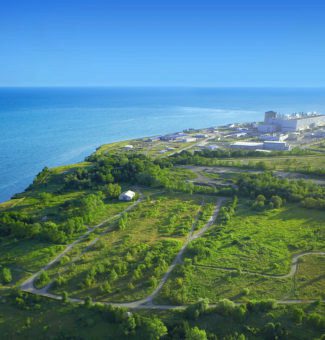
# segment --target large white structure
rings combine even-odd
[[[130,190],[124,192],[119,195],[119,200],[124,201],[131,201],[135,196],[135,192],[134,192]]]
[[[239,142],[232,143],[230,146],[231,148],[242,149],[250,150],[263,149],[263,143],[258,142],[254,142],[238,141]]]
[[[314,113],[295,113],[291,115],[280,115],[276,112],[272,111],[267,111],[269,112],[265,112],[265,116],[263,124],[258,125],[258,131],[262,133],[272,133],[277,131],[288,132],[294,132],[325,125],[325,115]]]
[[[266,150],[281,151],[285,151],[290,149],[289,145],[285,142],[281,141],[274,141],[254,142],[239,141],[234,143],[233,143],[229,146],[232,148],[248,150]]]
[[[179,142],[188,143],[197,141],[198,140],[194,137],[187,137],[185,138],[176,140]]]

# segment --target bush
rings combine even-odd
[[[185,338],[187,340],[208,340],[207,335],[205,330],[202,330],[197,327],[193,327],[195,328],[190,328],[186,331]]]
[[[293,321],[297,323],[301,323],[305,315],[304,310],[298,307],[294,307],[296,308],[293,308],[292,313],[292,317]]]
[[[8,268],[4,267],[2,270],[1,277],[2,282],[5,284],[7,284],[11,282],[12,281],[12,277],[11,270]]]
[[[34,284],[37,289],[43,288],[44,287],[50,283],[50,277],[49,277],[47,272],[42,270],[38,278],[36,279]]]
[[[314,312],[315,313],[312,313],[306,317],[306,322],[311,326],[316,328],[321,329],[325,328],[325,317]]]
[[[266,299],[268,300],[252,301],[248,302],[247,305],[247,310],[251,312],[266,312],[271,310],[276,309],[277,305],[276,301],[272,299]]]
[[[89,308],[90,307],[92,306],[93,302],[91,297],[89,296],[87,296],[84,301],[85,306]]]
[[[69,300],[68,293],[65,291],[63,291],[62,294],[62,302],[65,303],[69,302]]]
[[[187,307],[185,311],[185,314],[187,318],[195,320],[196,319],[201,315],[208,310],[209,306],[209,300],[207,299],[201,299],[200,301]]]
[[[250,291],[249,288],[243,288],[242,293],[242,295],[246,295],[245,296],[249,295]]]

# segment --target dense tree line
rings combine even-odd
[[[103,198],[106,196],[101,192],[94,194],[90,194],[78,199],[67,201],[59,206],[61,220],[58,223],[50,220],[42,220],[37,216],[27,215],[26,213],[14,211],[4,212],[0,213],[0,236],[5,237],[10,236],[21,239],[28,239],[32,238],[57,243],[64,243],[71,237],[86,229],[86,224],[91,223],[98,213],[104,210],[104,205]]]
[[[325,205],[325,198],[324,188],[303,180],[293,181],[277,178],[270,173],[242,175],[237,183],[238,190],[231,187],[214,188],[210,186],[196,185],[175,174],[172,170],[172,163],[184,164],[195,163],[195,159],[204,155],[205,159],[214,159],[208,157],[239,157],[251,155],[252,151],[238,150],[218,150],[214,151],[204,150],[193,154],[186,151],[168,158],[153,160],[141,154],[123,154],[103,155],[93,154],[87,159],[92,165],[71,171],[61,176],[63,185],[58,194],[63,191],[78,190],[85,190],[93,192],[79,199],[69,200],[59,206],[59,214],[53,219],[43,220],[39,217],[29,215],[23,212],[14,211],[0,212],[0,236],[12,236],[16,238],[35,238],[52,242],[61,243],[85,229],[85,224],[91,223],[97,215],[103,211],[105,206],[103,201],[107,197],[111,199],[117,198],[121,192],[120,182],[134,183],[154,187],[162,187],[172,191],[181,191],[191,193],[217,194],[227,196],[232,196],[237,193],[255,200],[258,195],[263,195],[269,202],[268,207],[275,206],[281,201],[301,202],[302,205],[308,208],[323,209]],[[33,190],[33,186],[42,185],[51,179],[52,171],[45,167],[37,176],[30,190]],[[43,191],[38,195],[45,206],[51,199],[51,194]],[[262,206],[262,202],[257,202],[256,207]],[[221,210],[221,215],[227,217],[229,213],[225,214]]]
[[[262,161],[251,161],[243,163],[241,159],[250,158],[266,158],[281,156],[301,156],[310,154],[310,152],[305,150],[295,149],[291,151],[274,151],[270,153],[265,153],[252,150],[241,150],[231,149],[223,150],[225,149],[209,150],[205,149],[193,152],[187,151],[183,151],[170,157],[169,156],[171,162],[176,165],[194,165],[213,166],[236,167],[247,169],[268,170],[274,169],[274,165],[261,160]],[[322,176],[325,175],[325,168],[317,168],[310,165],[307,165],[302,167],[295,167],[294,171],[306,174],[310,174]],[[288,158],[289,165],[291,161],[290,158]],[[292,162],[296,159],[293,157]]]
[[[78,326],[85,331],[96,326],[96,321],[101,320],[108,325],[115,325],[121,339],[127,339],[132,338],[154,340],[163,339],[208,340],[206,339],[243,340],[252,338],[271,339],[281,339],[306,338],[321,339],[325,328],[325,318],[318,309],[319,303],[313,303],[306,306],[292,305],[280,306],[273,299],[258,300],[247,300],[240,304],[236,304],[232,301],[227,299],[220,300],[213,306],[209,305],[208,299],[202,299],[195,303],[190,305],[183,311],[179,311],[166,321],[156,316],[152,313],[140,313],[122,308],[93,302],[90,297],[86,297],[83,304],[74,304],[69,301],[68,294],[63,294],[61,302],[50,302],[52,303],[61,303],[74,314],[79,317],[75,319]],[[12,291],[6,302],[17,309],[18,314],[21,310],[33,312],[29,315],[43,314],[48,307],[48,302],[41,297],[20,291]],[[52,338],[76,338],[75,327],[71,329],[63,329],[60,336],[54,327],[50,333],[44,324],[43,331],[46,336]],[[28,328],[32,327],[33,319],[26,320]],[[40,327],[39,321],[34,327]]]
[[[259,174],[242,174],[237,182],[238,188],[238,193],[243,196],[247,196],[255,200],[257,208],[265,205],[265,200],[270,200],[274,207],[278,207],[282,205],[284,199],[290,202],[301,202],[302,205],[308,208],[318,208],[322,209],[324,206],[325,188],[308,181],[302,180],[291,180],[278,178],[271,173],[267,172]],[[256,199],[260,195],[260,199],[256,200]]]
[[[312,154],[310,151],[297,148],[290,151],[273,151],[270,153],[265,153],[258,151],[253,150],[231,149],[219,149],[213,150],[205,149],[196,151],[193,153],[188,151],[184,151],[178,154],[174,154],[171,158],[173,162],[181,162],[186,160],[186,159],[190,160],[192,157],[199,156],[206,158],[240,158],[257,157],[259,158],[264,157],[266,158],[272,156],[297,156],[308,155]]]

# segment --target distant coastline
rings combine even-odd
[[[271,108],[284,112],[311,110],[325,112],[325,89],[291,89],[215,88],[12,88],[0,88],[0,151],[0,202],[8,199],[14,194],[23,190],[29,185],[36,174],[45,166],[57,166],[81,161],[102,144],[154,135],[170,133],[188,128],[203,128],[209,126],[219,126],[227,123],[262,120],[264,111]]]

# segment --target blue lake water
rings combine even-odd
[[[283,113],[290,113],[294,111],[317,111],[325,114],[325,89],[273,89],[205,88],[0,88],[0,202],[8,199],[15,193],[24,190],[38,172],[45,166],[54,166],[79,161],[92,152],[101,144],[120,140],[179,131],[185,128],[196,128],[220,125],[224,123],[262,120],[265,110],[277,110]]]

